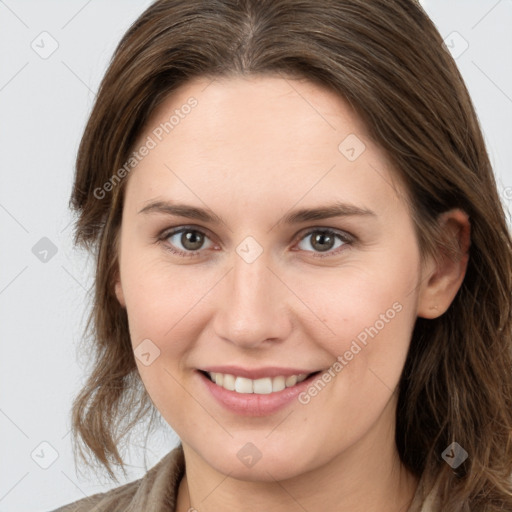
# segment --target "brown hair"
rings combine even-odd
[[[133,426],[151,410],[153,420],[156,411],[140,382],[131,346],[126,313],[115,297],[113,284],[118,270],[116,244],[120,226],[125,178],[99,200],[97,191],[125,164],[135,141],[155,108],[169,93],[192,78],[260,74],[275,74],[308,79],[333,90],[350,103],[365,123],[373,140],[385,151],[406,188],[422,255],[436,255],[443,242],[436,227],[439,213],[458,207],[468,213],[471,224],[471,249],[466,276],[448,311],[434,320],[417,319],[399,387],[396,442],[402,462],[430,488],[438,477],[442,511],[512,508],[511,482],[512,464],[512,370],[511,338],[512,242],[478,120],[463,79],[432,21],[415,0],[158,0],[141,15],[123,37],[105,74],[78,152],[75,182],[70,204],[78,214],[74,242],[96,252],[95,301],[87,325],[95,361],[90,376],[73,404],[73,432],[76,451],[78,436],[114,479],[111,463],[125,467],[117,447]],[[470,456],[454,471],[440,455],[455,440]]]

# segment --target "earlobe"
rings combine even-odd
[[[439,224],[443,232],[443,237],[447,244],[439,247],[439,256],[435,262],[432,258],[425,267],[425,273],[421,277],[421,285],[418,300],[417,316],[428,319],[436,318],[442,315],[449,307],[461,286],[466,273],[469,258],[470,236],[470,224],[468,215],[460,209],[456,209],[443,213],[439,218]]]

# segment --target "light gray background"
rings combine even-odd
[[[67,207],[72,184],[74,160],[79,141],[99,83],[114,49],[126,29],[151,2],[147,0],[30,0],[0,0],[0,275],[0,512],[35,511],[44,512],[91,494],[115,487],[105,478],[99,482],[91,473],[76,473],[69,434],[71,402],[85,380],[85,362],[77,358],[77,344],[82,334],[92,282],[92,259],[72,248],[71,214]],[[512,64],[512,0],[423,0],[423,4],[449,45],[471,93],[480,119],[504,204],[509,208],[512,197]],[[128,481],[139,478],[177,443],[176,435],[169,428],[152,437],[146,455],[136,442],[126,457],[131,465]],[[45,236],[56,246],[57,254],[48,253],[46,262],[40,260],[31,249]],[[59,47],[50,56],[44,55],[57,43]]]

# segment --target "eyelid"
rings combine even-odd
[[[324,232],[339,237],[343,242],[342,247],[347,245],[349,246],[355,243],[357,238],[349,232],[335,228],[323,226],[311,226],[300,231],[293,237],[293,244],[295,245],[310,235],[316,232]],[[165,243],[168,238],[181,232],[194,231],[200,233],[211,240],[215,244],[212,239],[211,233],[208,229],[201,226],[191,225],[182,225],[171,228],[166,228],[157,235],[156,241]],[[195,251],[184,251],[180,249],[172,249],[168,246],[165,247],[175,254],[181,255],[185,257],[190,256],[197,256],[206,249],[199,249]],[[312,253],[314,257],[327,257],[336,255],[342,250],[347,250],[339,247],[337,249],[328,251],[325,253],[309,251],[304,252]],[[301,249],[295,249],[298,253]]]

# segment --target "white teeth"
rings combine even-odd
[[[224,378],[223,387],[228,390],[232,390],[231,391],[235,390],[235,377],[232,375],[228,374],[224,374]]]
[[[286,380],[284,376],[277,376],[279,377],[274,377],[272,380],[272,391],[280,391],[286,388],[285,380]]]
[[[235,381],[235,391],[239,393],[252,393],[253,391],[253,381],[250,379],[245,378],[241,377],[237,377]]]
[[[299,374],[286,377],[281,376],[262,378],[254,380],[242,377],[236,377],[230,374],[225,374],[213,372],[207,372],[213,382],[222,387],[229,390],[244,394],[252,393],[259,394],[268,394],[280,391],[287,387],[291,387],[303,381],[307,378],[307,374]]]
[[[295,375],[291,375],[293,376],[288,376],[285,381],[285,383],[286,387],[290,387],[296,384],[297,382],[297,376]]]
[[[262,379],[257,379],[253,381],[253,392],[259,394],[267,394],[272,393],[273,387],[271,378],[260,378]]]

